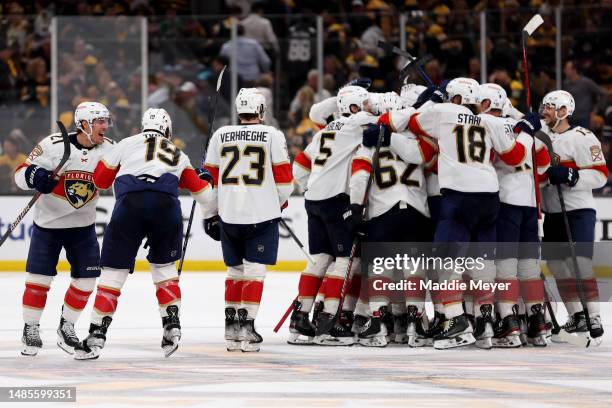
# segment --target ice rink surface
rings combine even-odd
[[[178,351],[166,360],[160,348],[161,324],[150,274],[142,271],[130,276],[125,286],[100,359],[92,361],[76,361],[56,346],[56,331],[64,294],[69,282],[69,275],[61,272],[53,283],[41,324],[44,346],[37,357],[20,356],[22,323],[21,300],[23,289],[23,273],[0,273],[0,322],[0,386],[77,386],[77,405],[95,405],[107,407],[139,406],[306,407],[419,407],[442,406],[465,407],[606,407],[612,403],[612,308],[609,303],[603,305],[603,316],[606,332],[603,344],[599,348],[580,349],[564,344],[556,344],[540,349],[529,348],[485,351],[473,348],[439,351],[429,348],[411,349],[405,346],[390,345],[386,348],[295,346],[286,345],[288,321],[278,335],[272,329],[295,295],[298,273],[270,273],[267,278],[257,326],[264,339],[261,353],[227,353],[223,339],[223,312],[224,273],[186,273],[181,276],[183,337]],[[86,335],[93,298],[76,326],[81,339]],[[41,407],[44,403],[16,403],[18,407],[32,406]]]

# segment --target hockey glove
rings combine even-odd
[[[212,217],[204,220],[204,225],[205,233],[211,237],[214,241],[220,241],[221,235],[221,230],[220,232],[221,225],[221,221],[220,216],[216,215]]]
[[[579,171],[576,169],[569,168],[562,166],[552,166],[547,170],[547,174],[552,185],[559,185],[566,184],[570,187],[574,187],[577,183],[579,179]]]
[[[363,206],[358,204],[350,204],[344,212],[343,214],[343,218],[350,232],[354,234],[364,235],[363,230]]]
[[[42,167],[32,164],[26,168],[25,173],[26,182],[29,187],[35,189],[39,192],[43,194],[47,194],[51,193],[59,181],[51,178],[52,172]]]
[[[391,132],[387,127],[383,125],[371,124],[367,124],[365,129],[363,131],[363,135],[362,144],[366,147],[376,147],[381,127],[384,129],[383,136],[381,143],[381,146],[386,147],[390,145]]]
[[[214,187],[214,179],[211,173],[205,168],[201,167],[196,169],[195,170],[199,178],[207,182],[213,187]]]
[[[513,129],[513,132],[519,134],[517,133],[523,132],[527,133],[532,136],[541,129],[541,123],[540,119],[539,114],[535,113],[529,113],[516,123]]]
[[[343,86],[357,86],[361,87],[365,89],[369,89],[372,83],[372,79],[365,77],[359,77],[350,81]]]
[[[419,108],[426,102],[430,100],[435,103],[440,103],[444,102],[444,93],[434,86],[430,86],[418,96],[416,103],[414,105],[415,109]]]

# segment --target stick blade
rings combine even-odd
[[[218,92],[220,88],[222,83],[222,79],[225,71],[227,67],[228,66],[224,65],[218,76],[216,86],[216,91]]]
[[[535,14],[525,26],[523,30],[523,31],[527,33],[527,35],[531,36],[535,30],[537,30],[543,23],[543,19],[540,14]]]

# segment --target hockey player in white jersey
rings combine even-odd
[[[293,190],[293,179],[284,135],[281,131],[263,124],[266,107],[264,96],[256,88],[242,88],[236,98],[236,108],[240,121],[239,125],[222,127],[213,134],[206,157],[205,166],[214,175],[218,198],[208,212],[204,228],[212,238],[221,241],[224,261],[229,270],[225,283],[225,337],[228,351],[241,350],[245,352],[258,351],[263,338],[256,331],[254,323],[262,296],[266,265],[276,264],[279,239],[278,223],[281,216],[281,211]]]
[[[96,206],[98,193],[92,179],[93,172],[100,157],[111,148],[112,141],[105,136],[111,121],[109,112],[105,106],[96,102],[82,102],[75,110],[76,133],[70,133],[70,157],[59,173],[59,180],[50,178],[53,169],[58,165],[63,154],[62,134],[52,134],[41,141],[32,151],[26,161],[15,170],[15,183],[24,190],[34,189],[43,194],[34,206],[34,223],[26,267],[26,282],[23,297],[23,317],[25,322],[22,340],[24,347],[21,354],[35,356],[42,346],[39,330],[39,323],[53,278],[57,274],[56,267],[61,249],[65,248],[67,259],[71,266],[71,284],[66,292],[58,331],[57,345],[71,355],[79,341],[74,330],[74,326],[95,286],[96,278],[100,275],[99,266],[100,252],[95,230]]]
[[[488,338],[483,341],[496,347],[521,347],[520,324],[518,316],[519,293],[521,293],[528,309],[528,334],[529,342],[538,346],[545,346],[544,291],[544,283],[540,277],[538,223],[538,212],[536,206],[534,177],[532,167],[531,143],[525,140],[526,157],[524,162],[518,166],[507,164],[497,157],[494,162],[499,182],[500,207],[497,221],[496,282],[504,284],[507,289],[498,291],[496,295],[497,313],[500,319],[495,323],[494,336],[490,344]],[[487,83],[479,86],[479,101],[482,113],[495,117],[506,126],[510,135],[518,120],[502,117],[504,109],[508,102],[505,90],[497,84]],[[536,145],[536,161],[538,174],[543,175],[550,163],[550,158],[544,144],[535,138]]]
[[[496,173],[491,161],[491,156],[495,151],[503,161],[510,165],[519,165],[524,161],[526,148],[531,137],[523,131],[533,133],[541,124],[536,114],[518,123],[510,133],[520,133],[516,140],[501,123],[494,121],[491,115],[476,115],[478,99],[478,82],[467,78],[455,78],[446,87],[449,103],[438,104],[430,109],[412,115],[408,123],[409,128],[415,134],[437,138],[439,148],[438,163],[439,180],[442,196],[440,218],[436,230],[434,241],[441,256],[466,257],[467,243],[472,241],[470,256],[484,258],[483,267],[469,270],[473,281],[494,282],[495,270],[493,263],[493,248],[484,244],[495,242],[496,238],[495,224],[499,206],[499,186]],[[440,272],[440,280],[455,284],[442,292],[445,313],[448,323],[445,331],[434,338],[434,348],[458,347],[474,343],[473,328],[464,312],[462,304],[463,291],[457,283],[463,278],[452,268],[443,268]],[[492,320],[492,291],[483,288],[473,291],[476,318],[490,324]],[[487,330],[488,324],[477,326],[486,330],[484,334],[475,333],[479,336],[492,337],[492,330]]]
[[[436,152],[436,144],[414,136],[408,129],[401,133],[391,133],[385,125],[369,124],[363,133],[363,142],[353,158],[350,185],[350,204],[345,219],[352,230],[358,229],[363,211],[362,203],[367,183],[372,171],[374,150],[379,136],[381,126],[383,126],[383,137],[373,182],[368,198],[367,222],[363,228],[365,235],[364,242],[425,242],[429,214],[424,172],[424,165],[432,160]],[[424,275],[424,269],[415,270],[396,271],[406,280],[415,284],[416,290],[406,290],[402,300],[404,304],[403,313],[395,313],[393,326],[398,326],[395,337],[402,341],[407,336],[407,341],[410,346],[425,345],[427,324],[424,312],[425,291],[421,285]],[[387,309],[392,296],[388,290],[376,290],[392,280],[391,274],[373,275],[368,274],[368,282],[366,286],[369,293],[369,302],[371,313],[370,322],[365,331],[357,334],[359,343],[366,346],[383,347],[387,345],[387,328],[383,322],[391,311]]]
[[[570,317],[563,329],[570,333],[586,333],[587,326],[583,308],[579,300],[576,283],[577,277],[572,260],[567,256],[569,252],[565,246],[559,247],[560,243],[568,242],[564,220],[556,187],[561,186],[573,241],[576,242],[577,259],[592,327],[591,336],[600,341],[603,334],[603,328],[601,324],[598,289],[592,266],[593,247],[596,213],[592,190],[603,186],[607,182],[608,171],[600,143],[596,136],[586,128],[569,126],[568,118],[574,113],[575,103],[571,94],[565,91],[559,90],[548,93],[543,99],[542,115],[546,124],[545,128],[551,139],[555,158],[547,173],[549,185],[542,189],[543,207],[545,212],[543,256],[555,278],[563,301]]]
[[[376,121],[377,117],[370,113],[369,94],[365,89],[357,86],[346,86],[339,90],[337,98],[337,109],[340,116],[315,135],[312,141],[303,152],[296,156],[293,167],[294,177],[305,188],[306,210],[308,215],[309,249],[316,261],[315,265],[309,264],[301,276],[298,287],[300,304],[292,317],[292,322],[298,319],[305,324],[300,329],[293,324],[293,334],[311,338],[313,328],[306,324],[308,314],[312,306],[312,302],[325,276],[325,290],[324,311],[318,315],[315,343],[325,345],[348,345],[353,343],[353,335],[350,330],[352,323],[350,313],[344,313],[336,319],[336,314],[343,282],[348,266],[353,237],[343,219],[342,215],[349,204],[349,183],[352,157],[362,140],[362,126]],[[329,332],[323,332],[320,328],[327,327],[332,320],[338,321]],[[353,262],[352,272],[359,268],[358,262]],[[334,268],[328,268],[335,258]]]
[[[122,140],[103,156],[94,173],[93,180],[98,188],[107,189],[114,185],[116,201],[112,216],[104,234],[101,258],[102,273],[98,284],[88,337],[75,348],[75,359],[82,360],[97,359],[105,344],[107,332],[116,309],[123,285],[134,268],[136,255],[143,240],[148,240],[148,257],[163,327],[161,346],[167,358],[176,350],[181,336],[180,315],[181,292],[175,261],[180,260],[183,234],[182,214],[178,197],[178,188],[188,189],[201,205],[212,199],[212,175],[203,169],[194,170],[191,166],[188,157],[172,143],[172,125],[170,117],[165,110],[150,108],[144,114],[142,120],[142,132]]]

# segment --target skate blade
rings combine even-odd
[[[226,340],[226,349],[228,352],[241,351],[241,342],[236,340]]]
[[[492,338],[488,337],[484,338],[475,340],[475,345],[477,348],[484,349],[491,349],[493,345],[492,342]]]
[[[591,337],[588,332],[570,333],[566,332],[565,330],[561,330],[557,336],[560,341],[556,342],[562,342],[571,344],[580,347],[587,348],[591,346],[600,346],[602,339],[601,337],[595,338]],[[556,337],[553,335],[553,339]]]
[[[396,334],[394,340],[393,338],[393,343],[400,344],[408,344],[409,342],[409,338],[407,335],[403,334]]]
[[[314,337],[310,336],[306,336],[298,333],[290,333],[290,335],[287,341],[288,344],[295,345],[314,345]]]
[[[347,337],[337,338],[330,335],[323,335],[319,336],[315,336],[313,340],[314,344],[324,346],[349,346],[354,345],[355,341],[353,337]]]
[[[492,346],[495,348],[518,348],[522,346],[519,334],[515,335],[511,335],[500,338],[492,338]]]
[[[91,351],[89,352],[88,352],[84,350],[75,350],[74,355],[74,359],[77,360],[93,360],[98,358],[100,354],[100,350],[102,350],[98,347],[91,347]]]
[[[387,346],[388,344],[387,340],[385,336],[381,336],[377,337],[367,338],[363,339],[359,337],[358,342],[361,346],[368,347],[375,347],[382,348]]]
[[[408,342],[407,342],[409,347],[414,348],[427,346],[430,339],[425,338],[416,336],[408,336]]]
[[[259,352],[260,348],[259,343],[252,343],[248,341],[242,341],[240,345],[240,350],[243,352]]]
[[[475,343],[476,341],[472,333],[466,333],[457,336],[451,339],[437,340],[434,341],[433,345],[435,349],[447,349],[466,346]]]
[[[21,354],[25,356],[36,356],[40,349],[39,347],[31,346],[24,345],[23,349],[21,350]]]
[[[74,348],[73,346],[69,346],[68,344],[64,342],[62,338],[58,338],[57,343],[58,347],[67,353],[67,354],[72,355],[74,354]]]
[[[543,347],[547,346],[547,342],[546,337],[545,335],[541,335],[533,338],[528,337],[528,343],[535,347]]]
[[[177,350],[179,345],[178,338],[176,339],[172,338],[172,344],[166,345],[167,346],[162,346],[164,353],[165,358],[169,357]]]

